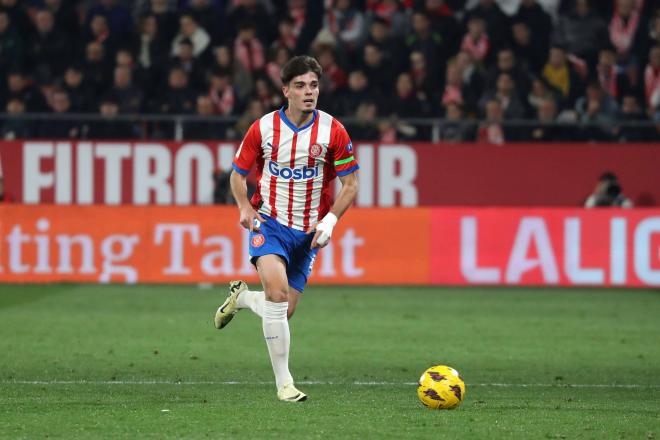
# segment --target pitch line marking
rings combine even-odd
[[[2,380],[0,384],[5,385],[185,385],[193,386],[198,385],[273,385],[275,382],[263,381],[252,382],[240,381],[182,381],[138,380],[95,381],[81,380]],[[633,389],[660,389],[660,385],[654,384],[597,384],[529,383],[525,384],[507,383],[468,383],[467,386],[514,388],[590,388]],[[343,385],[366,386],[415,386],[418,382],[390,382],[368,381],[341,382],[323,381],[297,381],[301,385]]]

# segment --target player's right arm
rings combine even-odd
[[[249,230],[259,230],[258,225],[255,225],[254,221],[256,218],[260,222],[266,221],[256,212],[249,201],[247,194],[247,177],[234,170],[230,177],[230,183],[233,196],[237,203],[240,214],[240,224],[245,228]]]
[[[261,148],[261,135],[259,125],[259,120],[256,120],[251,126],[245,136],[236,154],[232,165],[233,169],[230,179],[230,184],[233,196],[237,203],[240,214],[240,224],[245,228],[251,231],[260,229],[255,223],[255,219],[261,222],[265,221],[260,215],[252,206],[247,196],[247,177]]]

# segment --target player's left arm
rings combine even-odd
[[[342,185],[333,205],[329,212],[316,226],[315,234],[311,244],[312,248],[318,247],[320,248],[324,247],[328,244],[334,227],[339,218],[345,213],[355,200],[358,189],[358,183],[357,172],[353,172],[343,176],[339,176]]]
[[[333,120],[331,143],[333,149],[334,169],[342,184],[341,188],[335,199],[334,203],[330,210],[316,226],[314,236],[311,245],[312,248],[326,246],[331,238],[333,228],[339,219],[351,205],[355,199],[358,188],[358,181],[356,172],[360,168],[354,156],[353,145],[347,132],[343,126],[338,121]]]

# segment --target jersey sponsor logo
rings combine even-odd
[[[260,234],[254,234],[251,239],[251,246],[255,248],[261,247],[265,242],[265,238],[264,235]]]
[[[314,143],[316,144],[311,145],[310,150],[309,148],[309,153],[312,158],[317,158],[322,155],[323,148],[321,145]]]
[[[285,167],[281,167],[275,162],[269,160],[268,168],[271,174],[276,177],[279,177],[286,180],[307,180],[318,176],[319,172],[318,166],[314,167],[310,167],[306,166],[293,168]]]

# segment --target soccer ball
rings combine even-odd
[[[426,370],[420,377],[417,392],[420,401],[427,407],[433,409],[452,409],[458,406],[465,396],[465,385],[459,373],[454,369],[448,366],[440,365],[436,365]]]

